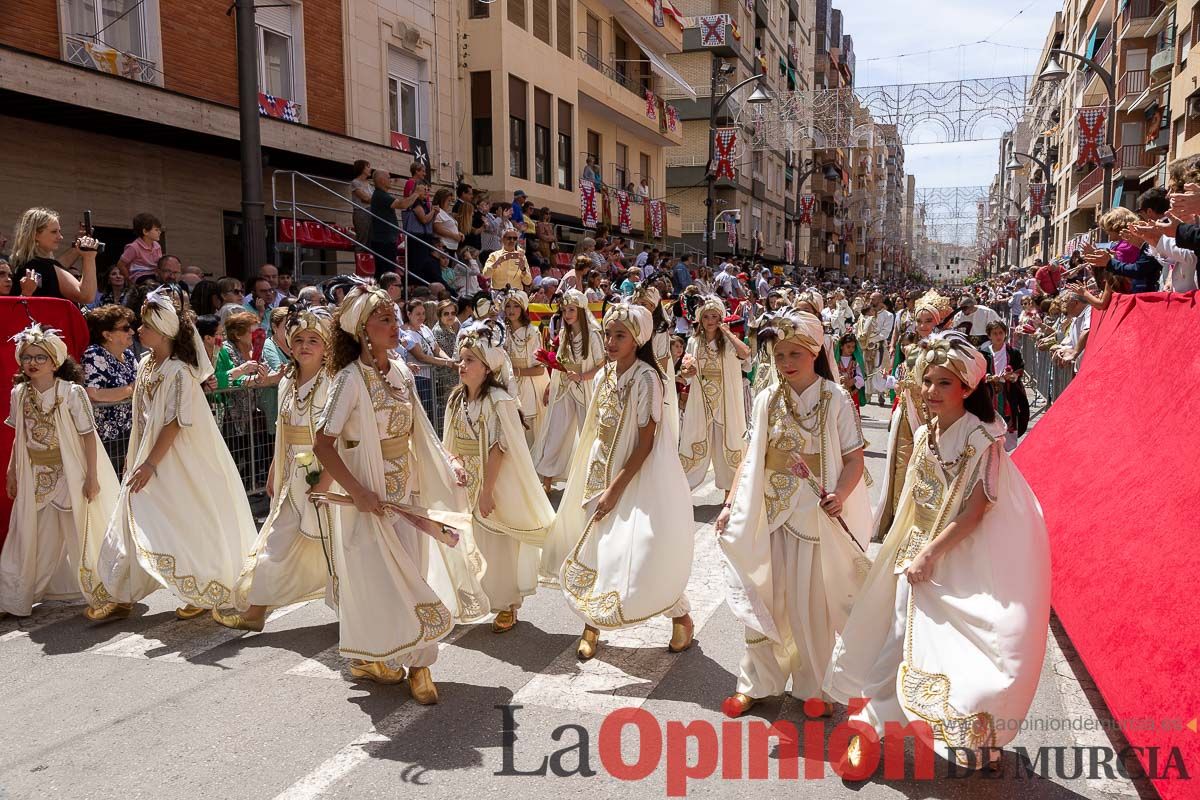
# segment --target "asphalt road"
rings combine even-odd
[[[736,769],[751,750],[745,721],[722,727],[721,700],[733,690],[744,634],[723,601],[720,565],[711,526],[722,498],[710,485],[695,496],[696,556],[689,590],[697,632],[697,644],[683,655],[668,655],[669,620],[605,636],[597,659],[581,666],[573,656],[580,625],[557,591],[543,590],[526,602],[517,629],[497,637],[486,623],[458,628],[443,646],[433,673],[443,700],[437,707],[418,706],[405,687],[351,682],[336,651],[335,615],[319,601],[277,610],[261,635],[230,632],[208,620],[177,622],[171,595],[158,591],[127,620],[96,628],[82,619],[78,605],[48,604],[26,621],[0,620],[0,800],[23,798],[388,798],[549,797],[652,798],[685,791],[688,797],[775,797],[785,790],[816,798],[1092,798],[1154,796],[1145,784],[1101,777],[1060,777],[1051,756],[1047,775],[1030,777],[1019,746],[1036,759],[1037,747],[1065,747],[1064,769],[1070,775],[1077,747],[1112,747],[1111,722],[1065,638],[1051,628],[1045,665],[1029,724],[1006,752],[1001,777],[946,778],[946,762],[935,763],[936,778],[845,783],[817,756],[799,767],[825,776],[797,781],[778,778],[786,754],[776,745],[766,750],[769,780],[751,779],[752,765]],[[745,720],[793,722],[802,733],[800,746],[811,753],[845,716],[813,723],[794,699],[757,706]],[[865,411],[869,471],[881,475],[886,438],[885,410],[874,405]],[[616,739],[600,731],[611,711],[640,708],[645,738],[639,751],[633,726]],[[714,765],[710,776],[685,779],[684,759],[701,775]],[[546,765],[568,775],[536,774],[544,760],[559,751]],[[622,780],[618,754],[632,767]]]

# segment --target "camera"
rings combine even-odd
[[[91,210],[85,210],[84,215],[83,224],[85,235],[94,238],[91,214]],[[97,241],[95,248],[87,248],[88,251],[92,251],[99,254],[105,252],[105,243]],[[84,248],[79,249],[84,250]]]

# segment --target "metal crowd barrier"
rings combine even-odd
[[[274,453],[274,442],[278,410],[277,387],[236,386],[206,393],[206,399],[222,437],[237,467],[240,478],[247,494],[260,494],[266,491],[268,473]],[[431,378],[418,377],[416,381],[419,400],[440,439],[444,420],[446,397],[458,382],[457,371],[451,368],[428,368]],[[119,477],[123,477],[128,461],[129,438],[127,434],[120,438],[103,441],[103,445]],[[128,405],[131,401],[120,403],[104,404],[96,403],[96,407]]]
[[[1020,335],[1020,349],[1024,362],[1027,382],[1041,397],[1047,406],[1060,396],[1067,386],[1074,378],[1075,370],[1073,365],[1063,365],[1053,361],[1050,350],[1041,350],[1036,347],[1035,337],[1027,335]]]

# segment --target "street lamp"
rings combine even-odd
[[[1108,95],[1109,103],[1106,119],[1106,144],[1111,148],[1116,148],[1115,135],[1116,89],[1112,74],[1093,59],[1065,50],[1056,48],[1049,51],[1050,59],[1046,66],[1037,77],[1037,81],[1058,82],[1067,78],[1068,73],[1059,60],[1061,55],[1078,61],[1093,69],[1104,85]],[[1104,184],[1103,188],[1102,213],[1108,210],[1112,202],[1113,188],[1112,184],[1113,158],[1101,158],[1102,163]],[[1106,238],[1102,228],[1101,236]]]
[[[734,85],[718,100],[711,105],[709,119],[708,164],[706,178],[707,184],[705,230],[706,264],[710,269],[713,261],[714,241],[714,194],[716,179],[715,162],[715,150],[716,122],[719,110],[737,90],[752,83],[766,80],[766,74],[757,73]],[[770,102],[773,96],[760,84],[746,100],[748,104],[756,105]],[[710,99],[715,95],[718,79],[722,73],[722,63],[714,53],[711,80]]]
[[[1043,229],[1041,233],[1041,255],[1043,263],[1048,263],[1050,238],[1053,232],[1050,226],[1050,211],[1049,196],[1051,171],[1047,163],[1030,154],[1014,151],[1006,168],[1010,173],[1019,170],[1022,166],[1018,158],[1024,158],[1032,162],[1041,169],[1045,177],[1047,190],[1040,207],[1037,211],[1043,219]]]

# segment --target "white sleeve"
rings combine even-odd
[[[835,388],[831,402],[836,406],[837,416],[836,427],[842,455],[861,449],[865,446],[857,421],[853,403],[844,391]]]
[[[68,410],[78,434],[85,435],[94,431],[96,427],[92,411],[91,403],[83,387],[77,384],[72,384],[69,388],[68,399],[67,397]]]
[[[10,393],[10,408],[9,413],[4,423],[11,428],[16,428],[15,415],[15,410],[20,402],[21,386],[14,386]]]
[[[638,382],[637,403],[637,423],[639,428],[645,427],[652,419],[657,424],[661,422],[664,397],[662,381],[658,376],[656,371],[648,369],[642,371],[634,378]]]
[[[166,400],[166,411],[164,425],[176,420],[181,427],[190,427],[193,413],[192,404],[192,392],[188,382],[194,380],[189,371],[181,365],[178,369],[174,369],[174,374],[167,376],[161,389],[168,392]]]
[[[351,380],[351,374],[343,369],[335,378],[329,394],[329,399],[325,407],[320,414],[316,426],[319,431],[331,437],[339,437],[347,421],[357,405],[357,392],[358,382]]]

